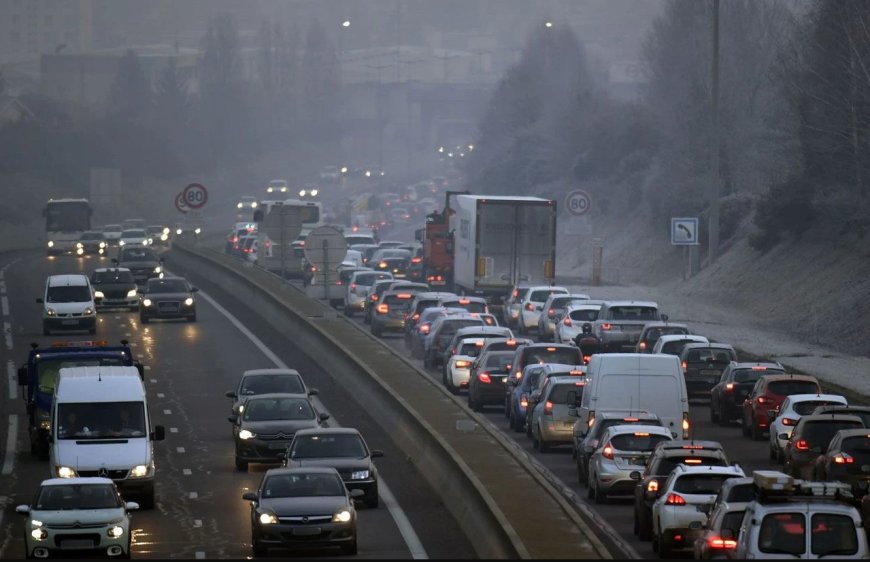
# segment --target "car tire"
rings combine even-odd
[[[510,398],[506,396],[505,400],[504,411],[504,416],[506,419],[510,419],[511,415],[510,400]]]
[[[144,315],[140,315],[140,323],[145,324],[149,323],[149,319]]]
[[[237,456],[235,458],[235,466],[236,470],[241,471],[247,471],[248,469],[248,461],[244,461]]]
[[[588,476],[586,472],[580,459],[578,459],[576,465],[578,484],[587,484],[588,480]]]
[[[533,437],[532,433],[531,424],[530,424],[528,419],[526,419],[525,424],[524,422],[526,436],[530,438]]]
[[[651,523],[647,518],[642,515],[638,514],[638,531],[637,535],[639,540],[647,541],[651,540],[652,536],[652,532]]]
[[[777,453],[776,448],[771,442],[769,445],[769,460],[774,461],[778,460],[777,459]]]
[[[346,304],[345,304],[343,308],[343,312],[345,316],[349,317],[353,317],[353,312],[350,306]]]
[[[658,552],[659,558],[668,559],[672,557],[673,550],[670,539],[668,539],[663,536],[659,536],[658,540],[656,541],[658,544]]]
[[[511,411],[509,419],[509,423],[510,427],[513,431],[518,433],[522,431],[522,426],[520,425],[519,418],[515,413],[516,412]]]
[[[51,335],[51,331],[47,323],[43,322],[43,334],[44,336],[48,336]]]
[[[254,557],[264,557],[268,556],[268,548],[259,544],[259,542],[252,540],[252,549]]]
[[[727,427],[733,419],[734,415],[729,416],[723,409],[720,403],[717,418],[718,425],[723,427]]]
[[[354,535],[353,540],[347,544],[343,544],[341,548],[343,553],[347,555],[356,555],[358,551],[357,540],[356,535]]]
[[[593,499],[595,504],[601,505],[606,504],[608,499],[607,496],[600,487],[596,481],[594,486]]]
[[[750,429],[750,433],[752,440],[759,441],[763,439],[763,432],[760,427],[758,427],[757,423],[753,421]]]
[[[482,412],[483,408],[481,403],[477,400],[468,400],[470,401],[470,405],[473,411],[478,413]]]

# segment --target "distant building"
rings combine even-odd
[[[92,0],[2,0],[0,4],[0,52],[10,57],[19,59],[23,57],[58,52],[85,52],[91,48],[93,31],[93,9]]]
[[[16,96],[0,95],[0,125],[10,122],[17,121],[23,119],[32,119],[36,118],[32,111],[22,102]]]

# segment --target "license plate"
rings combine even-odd
[[[317,535],[321,534],[321,527],[300,527],[293,529],[293,535],[300,536],[308,536]]]
[[[286,449],[289,443],[285,443],[281,442],[283,443],[272,443],[268,444],[268,448],[271,449]]]
[[[78,324],[78,321],[76,320],[62,320],[61,323],[63,325],[74,325]]]
[[[721,372],[717,370],[713,369],[702,369],[701,371],[700,369],[700,374],[706,376],[717,376],[721,375]]]
[[[94,548],[94,541],[91,539],[66,539],[62,541],[63,547],[70,548]]]

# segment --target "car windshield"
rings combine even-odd
[[[780,381],[771,381],[767,389],[769,393],[785,396],[795,394],[815,394],[821,391],[818,383],[812,381],[792,380],[782,380]]]
[[[60,369],[66,367],[95,366],[122,366],[128,364],[119,354],[112,357],[92,358],[41,359],[36,364],[38,376],[38,391],[42,393],[52,393],[56,387]]]
[[[341,479],[336,473],[296,473],[294,474],[280,474],[269,476],[264,483],[262,493],[262,499],[294,497],[337,496],[345,496],[347,492]]]
[[[600,437],[609,427],[617,425],[635,425],[639,424],[652,425],[661,425],[659,421],[655,420],[646,420],[634,418],[635,419],[629,418],[630,419],[612,418],[603,419],[595,424],[593,431],[589,433],[594,433],[594,438]]]
[[[443,306],[461,308],[471,313],[486,313],[486,304],[487,303],[461,299],[460,300],[446,301],[443,302]]]
[[[489,353],[486,358],[484,368],[488,370],[499,371],[507,371],[507,366],[511,363],[514,353],[510,352],[496,352],[494,353]]]
[[[693,340],[675,340],[673,341],[669,341],[662,343],[660,353],[667,354],[676,355],[680,355],[684,346]]]
[[[314,412],[307,399],[283,397],[279,398],[260,398],[248,400],[244,413],[244,420],[253,422],[262,421],[297,420],[306,420],[314,418]]]
[[[143,402],[93,402],[91,403],[60,403],[57,407],[57,438],[62,439],[99,439],[115,437],[144,437],[146,433],[145,415]]]
[[[836,402],[820,400],[810,400],[806,401],[803,401],[792,404],[792,408],[797,414],[804,415],[811,415],[817,407],[830,404],[840,404],[840,402]]]
[[[356,434],[326,434],[322,435],[297,435],[291,445],[289,455],[291,459],[322,458],[364,458],[368,456],[361,437]]]
[[[758,547],[761,552],[765,553],[797,555],[802,555],[806,550],[805,527],[805,517],[803,513],[773,513],[765,516],[761,523],[758,536]]]
[[[103,228],[103,232],[106,233],[119,233],[123,230],[122,229],[121,225],[105,225]]]
[[[860,436],[850,437],[845,439],[840,447],[841,451],[846,453],[854,459],[854,463],[859,466],[870,464],[870,437],[862,435]]]
[[[858,550],[858,540],[856,532],[856,525],[852,518],[846,515],[834,513],[814,513],[811,518],[811,549],[813,554],[818,556],[847,555],[855,555]]]
[[[41,486],[34,509],[47,511],[60,510],[85,510],[121,508],[122,504],[118,494],[112,484],[61,484]]]
[[[84,241],[87,240],[100,240],[104,239],[104,234],[97,232],[90,231],[82,233],[80,239]]]
[[[155,253],[151,250],[147,248],[126,248],[120,253],[119,261],[124,262],[128,262],[149,261],[154,262],[158,261]]]
[[[537,290],[532,292],[531,296],[529,297],[529,301],[534,302],[538,302],[543,303],[548,299],[550,295],[555,294],[565,294],[567,291],[559,290]]]
[[[649,321],[658,319],[657,309],[653,307],[641,306],[615,306],[610,308],[611,318],[614,320]]]
[[[583,365],[582,354],[579,348],[573,347],[559,347],[552,346],[548,347],[536,347],[527,350],[525,364],[538,363],[556,363],[568,365]]]
[[[244,377],[242,382],[240,395],[252,395],[274,393],[291,393],[301,394],[305,392],[300,375],[290,374],[262,374],[258,375],[249,375]]]
[[[86,285],[70,285],[68,286],[54,286],[48,288],[47,293],[46,302],[51,303],[63,303],[86,302],[91,300],[91,291]]]
[[[657,434],[650,434],[646,432],[639,432],[635,433],[629,433],[617,435],[612,438],[610,442],[613,448],[622,451],[652,451],[659,442],[671,440],[668,436]]]
[[[122,231],[122,238],[146,238],[147,236],[146,231],[139,229],[133,229],[129,230]]]
[[[452,338],[456,331],[457,331],[461,328],[472,326],[484,325],[483,320],[475,318],[468,318],[466,319],[448,319],[443,322],[439,336],[441,338]]]
[[[575,309],[570,312],[569,316],[572,321],[586,321],[591,322],[597,319],[599,313],[599,309]]]
[[[842,429],[848,429],[863,428],[863,423],[859,421],[839,420],[821,420],[809,422],[804,425],[799,433],[799,438],[807,441],[809,448],[821,446],[823,452],[827,449],[827,445],[837,432]]]
[[[147,293],[185,293],[189,291],[189,289],[186,281],[181,279],[152,279],[147,282]]]
[[[111,270],[107,271],[99,271],[95,272],[92,281],[95,284],[106,284],[110,283],[127,284],[134,284],[135,281],[130,271],[114,271]]]
[[[679,477],[674,484],[674,491],[687,494],[716,494],[721,487],[723,482],[734,476],[722,474],[686,474]]]
[[[782,372],[780,371],[772,371],[753,369],[738,369],[734,371],[733,378],[734,382],[739,383],[755,383],[761,376],[770,372]]]

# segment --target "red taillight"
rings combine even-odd
[[[603,448],[602,452],[602,456],[607,459],[612,460],[613,460],[614,456],[613,449],[609,444]]]
[[[550,308],[548,311],[548,315],[550,318],[554,318],[555,316],[555,310],[554,308]]]
[[[379,298],[377,294],[373,294],[372,296],[371,294],[371,300],[373,301],[377,301]]]
[[[685,371],[687,370],[687,363],[686,361],[682,361],[681,364],[682,369]]]
[[[834,464],[850,464],[854,463],[854,458],[847,454],[848,453],[843,452],[838,454],[833,457]]]
[[[799,420],[797,420],[790,418],[783,418],[782,423],[787,426],[796,426]]]
[[[458,300],[459,304],[464,304],[462,305],[469,304],[471,303],[470,299],[464,298]]]
[[[709,538],[707,542],[709,547],[715,549],[736,549],[736,541],[732,539],[723,539],[723,538],[714,536]]]
[[[388,267],[388,263],[384,261],[382,261],[378,263],[378,267],[381,268],[386,268]]]
[[[602,330],[608,331],[611,330],[612,326],[612,324],[608,323],[602,323],[601,326]]]
[[[415,313],[411,318],[414,322],[415,321],[419,320],[420,316],[420,314],[419,313]]]
[[[352,291],[355,291],[357,287],[357,286],[355,282],[353,284],[352,282],[350,287]]]
[[[553,404],[551,401],[547,401],[545,404],[543,411],[544,415],[552,415],[553,411]]]
[[[571,318],[570,317],[566,317],[563,322],[564,325],[570,327],[572,324]]]
[[[760,404],[764,404],[768,402],[768,398],[767,400],[764,396],[760,396],[757,398],[757,402]]]
[[[798,450],[805,451],[809,450],[809,446],[808,442],[804,439],[800,439],[795,442],[795,448]]]
[[[639,341],[639,346],[638,346],[640,350],[645,350],[647,346],[647,345],[645,341],[641,341],[640,343]]]
[[[526,307],[525,307],[527,311],[534,311],[534,305],[531,303],[527,303]]]
[[[411,263],[417,264],[422,262],[422,258],[420,257],[414,257],[411,259]]]
[[[651,480],[647,485],[647,492],[653,493],[658,491],[659,487],[659,484],[657,480]]]
[[[491,383],[491,379],[488,373],[487,372],[483,372],[478,374],[478,380],[482,383],[486,384],[490,384]]]
[[[455,367],[460,368],[468,368],[471,364],[471,362],[466,360],[457,360],[455,363]]]
[[[519,294],[518,289],[515,289],[513,292],[513,298],[519,297],[518,296]]]
[[[271,248],[271,244],[272,245],[270,240],[266,240],[265,245],[265,246],[267,249]]]
[[[686,505],[684,498],[677,494],[671,492],[668,496],[665,502],[668,505]]]
[[[591,359],[591,355],[584,355],[583,358],[584,364],[588,364]]]
[[[418,331],[422,334],[428,334],[431,328],[430,324],[428,323],[421,325],[418,329]]]
[[[727,383],[725,386],[725,391],[728,393],[733,393],[734,387],[735,389],[735,384],[733,383]]]
[[[377,314],[386,314],[389,312],[389,308],[387,304],[379,304],[376,309]]]
[[[524,393],[522,393],[520,399],[520,405],[523,409],[524,408],[528,407],[528,396]]]

